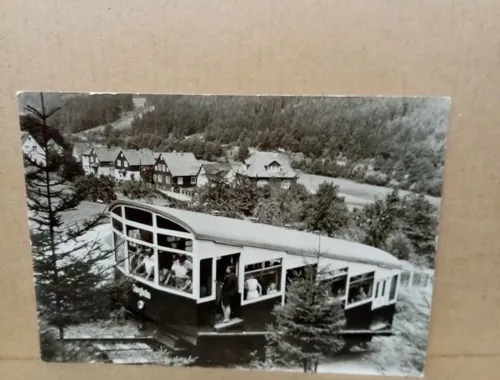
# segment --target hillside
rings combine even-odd
[[[130,138],[136,145],[162,149],[175,148],[194,152],[198,158],[214,159],[225,145],[238,145],[242,147],[255,147],[261,150],[284,150],[290,153],[300,153],[294,163],[295,167],[309,173],[334,177],[344,177],[382,186],[386,185],[425,192],[439,197],[441,190],[449,106],[449,100],[438,98],[408,98],[302,97],[189,96],[162,96],[154,99],[155,110],[141,118],[136,118],[133,123]],[[202,134],[203,138],[183,138],[194,134]]]

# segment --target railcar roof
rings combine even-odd
[[[242,220],[160,206],[125,200],[117,200],[109,208],[120,205],[130,205],[162,215],[183,226],[190,231],[197,239],[208,240],[231,245],[246,246],[284,251],[290,254],[309,256],[314,255],[314,251],[319,248],[323,255],[336,259],[377,265],[392,268],[401,268],[401,262],[394,256],[378,248],[358,243],[323,236],[319,237],[317,234],[278,227]]]

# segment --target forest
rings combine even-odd
[[[238,147],[245,153],[250,148],[262,150],[283,150],[289,153],[294,167],[307,173],[352,179],[361,182],[424,193],[435,196],[441,196],[446,143],[446,132],[450,102],[446,98],[360,97],[226,96],[147,95],[147,106],[154,106],[154,110],[135,116],[130,130],[116,130],[110,125],[101,132],[90,134],[90,139],[116,146],[135,148],[148,148],[158,151],[179,150],[193,152],[198,159],[222,161],[232,158],[233,148]],[[121,94],[117,95],[105,94],[70,96],[59,96],[60,110],[51,122],[63,133],[81,132],[97,126],[109,124],[133,108],[132,95]],[[55,102],[58,98],[54,95],[49,100]]]

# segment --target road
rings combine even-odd
[[[346,202],[350,208],[357,207],[361,207],[374,201],[377,197],[382,198],[394,190],[392,188],[382,187],[366,184],[358,183],[351,180],[340,178],[336,178],[300,173],[299,175],[298,182],[306,187],[311,192],[315,192],[318,188],[320,184],[326,181],[339,187],[339,195],[345,197]],[[441,198],[428,196],[427,199],[435,206],[439,209],[440,208]],[[411,194],[407,191],[401,190],[399,194],[404,195]]]

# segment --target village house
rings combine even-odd
[[[285,154],[270,152],[255,152],[238,168],[237,175],[246,177],[256,181],[258,186],[264,186],[267,184],[279,184],[284,189],[288,189],[292,183],[296,182],[297,178],[297,173],[292,169],[289,158]]]
[[[121,149],[115,157],[114,164],[114,172],[116,180],[125,181],[141,181],[141,171],[149,169],[152,171],[153,167],[155,164],[155,155],[150,149]]]
[[[89,151],[92,147],[92,145],[86,142],[77,142],[73,144],[73,146],[72,155],[76,162],[81,162],[83,165],[82,157],[84,152]]]
[[[207,178],[208,182],[223,181],[230,183],[234,181],[236,173],[235,169],[232,164],[228,163],[212,163],[207,162],[202,164]]]
[[[114,167],[115,159],[118,154],[119,150],[118,148],[106,147],[97,147],[97,146],[90,149],[82,154],[82,166],[85,174],[93,174],[97,176],[103,176],[114,177]]]
[[[45,158],[45,154],[44,150],[31,134],[25,131],[21,131],[21,143],[23,154],[27,156],[31,160],[37,163],[42,165],[46,162]]]
[[[207,183],[207,179],[203,165],[197,161],[193,153],[181,152],[167,152],[163,153],[159,153],[155,162],[153,179],[157,186],[172,191],[187,194],[191,194],[194,188],[202,186]]]
[[[53,139],[51,139],[47,142],[47,146],[49,150],[56,154],[61,155],[64,153],[64,148]]]

